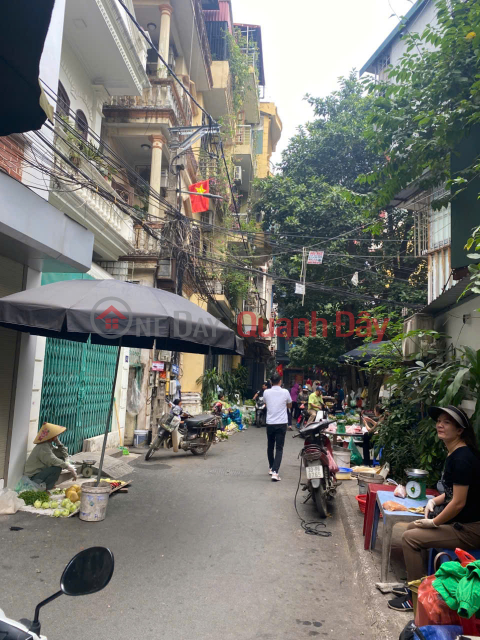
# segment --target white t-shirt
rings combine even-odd
[[[263,398],[267,408],[267,413],[266,424],[287,424],[288,422],[287,404],[292,402],[290,394],[288,390],[282,388],[278,385],[275,385],[270,389],[265,390],[263,394]]]

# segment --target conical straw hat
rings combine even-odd
[[[34,444],[39,444],[51,440],[66,430],[65,427],[45,422],[42,426],[35,439],[34,440]]]

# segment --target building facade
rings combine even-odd
[[[420,329],[434,329],[448,336],[445,342],[452,347],[465,345],[480,349],[480,335],[476,323],[480,316],[476,311],[480,306],[480,296],[472,294],[458,300],[469,281],[467,252],[464,247],[469,237],[478,210],[477,185],[472,183],[446,206],[439,208],[435,204],[451,194],[443,184],[427,190],[420,188],[418,181],[429,176],[427,171],[397,195],[389,205],[393,208],[407,209],[415,215],[415,250],[417,257],[426,257],[428,261],[428,303],[426,307],[405,322],[405,331]],[[360,74],[368,73],[380,80],[387,80],[389,67],[396,64],[407,49],[407,44],[402,38],[403,31],[422,34],[427,24],[435,25],[437,20],[435,3],[430,0],[418,0],[398,26],[394,29],[362,68]],[[477,155],[479,132],[474,129],[451,159],[452,173],[467,166]],[[416,348],[413,342],[407,339],[404,344],[404,351],[406,355]],[[432,44],[421,45],[434,48]]]

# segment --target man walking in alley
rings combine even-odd
[[[272,388],[265,390],[263,396],[267,411],[266,423],[267,429],[267,453],[269,464],[269,473],[272,477],[272,481],[279,481],[280,478],[278,474],[283,455],[283,451],[288,421],[288,411],[292,406],[292,399],[288,390],[281,388],[281,377],[277,372],[271,377]]]

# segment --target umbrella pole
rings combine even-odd
[[[122,346],[122,341],[120,337],[120,341],[118,346],[116,362],[115,368],[115,372],[113,378],[111,397],[108,415],[107,417],[101,455],[99,464],[96,485],[97,487],[100,483],[108,436],[110,424],[112,416],[113,406],[115,398],[115,393],[116,381]]]

